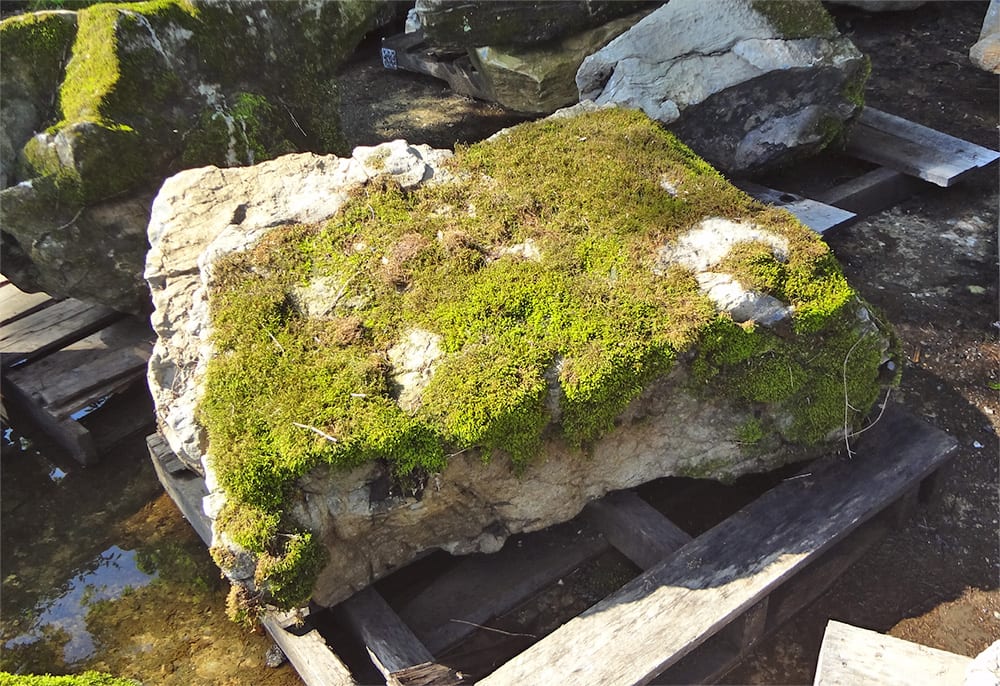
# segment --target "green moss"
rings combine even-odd
[[[0,686],[139,686],[139,682],[131,679],[114,677],[110,675],[93,671],[87,671],[80,674],[60,676],[46,675],[16,675],[0,671]]]
[[[208,165],[229,166],[258,163],[296,150],[296,146],[284,136],[283,125],[279,112],[264,96],[241,91],[234,96],[232,106],[208,108],[199,115],[198,124],[185,135],[182,162],[184,167],[192,167]]]
[[[843,88],[842,93],[844,98],[855,105],[859,108],[863,108],[865,103],[864,94],[866,84],[871,72],[871,61],[868,56],[864,56],[860,68],[848,79]]]
[[[255,574],[255,581],[258,587],[266,591],[268,597],[281,607],[299,607],[309,600],[312,590],[312,582],[326,561],[326,550],[316,541],[310,532],[284,536],[280,542],[282,544],[276,554],[266,553],[259,557]]]
[[[298,555],[273,553],[285,536],[303,536],[285,516],[284,505],[295,480],[320,464],[342,469],[374,460],[389,465],[399,479],[443,470],[448,454],[478,448],[486,460],[503,454],[524,471],[552,431],[582,449],[609,430],[624,407],[698,344],[692,365],[695,386],[726,394],[750,408],[775,404],[795,415],[783,435],[812,442],[843,418],[843,409],[828,406],[826,378],[839,382],[846,346],[854,345],[855,297],[823,242],[786,212],[762,206],[735,189],[673,137],[637,111],[607,110],[583,116],[522,126],[497,139],[457,150],[452,169],[465,182],[423,187],[407,194],[391,181],[373,183],[356,192],[341,212],[324,225],[279,228],[251,250],[219,261],[210,300],[215,356],[208,365],[200,418],[208,430],[219,479],[230,499],[218,525],[245,548],[283,560],[265,565],[261,585],[278,569],[288,578],[272,587],[305,589],[314,570],[297,575]],[[763,244],[743,244],[721,265],[736,277],[793,305],[796,339],[718,315],[691,273],[675,267],[660,275],[652,268],[657,249],[708,215],[753,221],[783,236],[789,244],[788,258],[778,261]],[[415,406],[401,408],[386,352],[415,329],[436,334],[444,354]],[[877,386],[877,338],[851,349],[851,403],[861,410]],[[326,291],[324,317],[307,316],[309,292]],[[674,196],[660,186],[666,177],[680,192]],[[550,414],[556,396],[561,414],[557,425]],[[536,248],[538,260],[518,256]]]
[[[736,431],[736,439],[742,444],[748,446],[753,446],[760,442],[765,436],[765,431],[760,421],[756,418],[750,418],[738,427]]]
[[[50,100],[57,90],[64,70],[70,45],[76,33],[76,24],[74,20],[57,14],[32,14],[28,13],[7,18],[0,22],[0,59],[4,64],[5,71],[15,69],[29,81],[27,85],[38,102]],[[30,60],[30,66],[17,63]]]
[[[752,0],[751,6],[768,20],[782,38],[791,39],[805,38],[817,36],[824,37],[833,37],[838,33],[833,20],[818,0]]]

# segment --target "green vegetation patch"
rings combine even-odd
[[[751,6],[767,18],[781,37],[788,39],[794,39],[814,37],[833,37],[839,34],[833,19],[818,0],[751,0]]]
[[[77,675],[54,676],[50,675],[16,675],[0,671],[0,686],[139,686],[139,682],[133,679],[119,678],[106,674],[93,671],[87,671]]]
[[[249,251],[219,261],[210,300],[215,355],[208,366],[200,417],[209,434],[214,465],[230,501],[218,524],[241,545],[267,556],[266,570],[281,571],[283,587],[305,594],[310,584],[292,580],[294,568],[318,571],[317,543],[285,517],[283,505],[295,479],[321,464],[343,469],[373,460],[388,464],[400,480],[442,470],[450,454],[479,448],[484,460],[505,454],[519,470],[530,464],[550,432],[583,449],[610,429],[628,403],[693,349],[696,387],[752,404],[784,403],[796,418],[790,427],[743,426],[739,440],[755,445],[768,429],[813,442],[844,423],[842,364],[850,351],[851,401],[861,413],[873,402],[881,351],[877,336],[855,347],[855,297],[823,242],[786,212],[760,204],[736,189],[667,132],[639,112],[613,109],[519,126],[503,136],[458,150],[449,170],[461,180],[405,192],[388,179],[360,188],[340,213],[323,225],[277,229]],[[655,274],[656,250],[712,215],[753,222],[787,239],[789,256],[779,262],[763,244],[739,245],[718,268],[794,306],[794,318],[784,335],[718,315],[690,272],[675,266]],[[417,402],[401,403],[388,352],[415,331],[430,332],[437,340],[442,354]]]

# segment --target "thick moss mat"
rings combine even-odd
[[[209,363],[200,419],[208,429],[213,464],[230,500],[218,523],[237,543],[265,555],[297,595],[279,600],[300,602],[309,585],[289,583],[288,553],[314,571],[323,562],[314,542],[283,518],[283,503],[296,478],[322,464],[342,469],[373,460],[386,462],[402,482],[444,469],[450,454],[479,448],[484,459],[508,459],[530,479],[530,464],[548,437],[559,437],[582,450],[610,429],[626,405],[681,360],[692,369],[684,392],[723,395],[752,408],[771,404],[787,421],[751,420],[736,437],[750,451],[775,441],[815,443],[861,418],[877,398],[885,346],[882,336],[860,335],[859,302],[824,243],[788,213],[756,202],[737,189],[667,132],[639,112],[612,109],[522,125],[492,140],[458,149],[448,169],[456,180],[404,192],[388,178],[358,190],[345,209],[323,225],[277,229],[249,252],[232,255],[217,264],[211,299],[214,357]],[[719,314],[689,269],[655,269],[657,252],[708,216],[755,224],[788,241],[787,257],[777,258],[765,243],[739,243],[716,269],[793,307],[793,316],[774,330]],[[415,332],[431,337],[441,352],[418,398],[402,402],[389,351]]]

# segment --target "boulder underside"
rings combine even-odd
[[[431,548],[460,553],[497,551],[508,536],[570,519],[592,498],[666,475],[727,479],[812,456],[856,428],[893,374],[891,336],[849,287],[823,242],[786,212],[761,205],[733,187],[654,122],[638,112],[584,105],[452,153],[398,142],[356,150],[351,158],[292,155],[244,169],[197,168],[168,179],[153,205],[146,276],[154,295],[157,340],[149,375],[161,430],[179,457],[207,476],[206,512],[214,519],[213,552],[244,608],[256,602],[333,604]]]

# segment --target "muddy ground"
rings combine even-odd
[[[1000,637],[1000,506],[998,502],[998,429],[1000,425],[997,284],[998,173],[995,165],[946,190],[928,186],[896,206],[827,236],[853,285],[896,326],[908,361],[895,400],[957,438],[961,448],[942,472],[930,499],[909,523],[885,539],[837,581],[830,590],[756,650],[726,681],[730,683],[811,683],[825,622],[832,618],[964,655],[974,655]],[[987,2],[931,2],[913,11],[871,14],[850,8],[832,8],[838,26],[872,59],[873,68],[865,99],[872,106],[992,149],[998,149],[998,79],[970,65],[967,50],[978,38]],[[374,46],[345,70],[344,92],[354,94],[345,104],[345,124],[352,144],[371,144],[397,137],[441,147],[477,140],[520,119],[495,107],[456,96],[435,79],[383,71]],[[831,154],[820,159],[761,179],[774,188],[810,195],[870,168]]]

